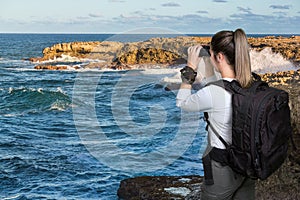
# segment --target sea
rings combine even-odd
[[[142,70],[114,70],[72,69],[61,71],[34,70],[36,64],[27,60],[32,57],[42,57],[42,50],[57,43],[79,41],[116,41],[129,42],[145,40],[158,35],[132,34],[127,35],[105,34],[0,34],[0,195],[0,199],[12,200],[39,199],[98,199],[111,200],[118,199],[117,192],[120,182],[125,179],[140,176],[168,176],[203,175],[201,157],[206,145],[206,137],[205,124],[202,113],[195,113],[185,112],[176,107],[176,90],[166,90],[165,86],[168,82],[181,81],[178,77],[179,66],[168,69],[163,69],[154,65]],[[280,55],[273,53],[270,48],[260,52],[250,51],[254,68],[258,72],[274,72],[280,70],[296,69],[294,65]],[[52,60],[51,63],[69,65],[80,65],[86,62],[70,58],[66,60]],[[176,37],[173,35],[164,35],[161,37]],[[252,35],[252,37],[260,37],[265,35]],[[192,35],[196,36],[212,36],[210,35]]]

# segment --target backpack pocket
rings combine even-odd
[[[245,176],[247,176],[251,177],[253,174],[254,173],[252,169],[251,162],[251,157],[250,153],[249,153],[233,147],[231,146],[227,149],[228,153],[228,157],[229,165],[233,170],[234,171]]]

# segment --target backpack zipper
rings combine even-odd
[[[258,153],[256,152],[261,151],[261,146],[259,144],[259,135],[260,129],[259,131],[258,123],[260,119],[258,115],[259,115],[259,111],[265,104],[269,98],[273,96],[273,93],[271,92],[263,98],[260,105],[256,111],[256,116],[255,114],[256,119],[254,127],[254,147],[256,148],[251,150],[251,151],[254,156],[254,164],[256,169],[258,169],[262,166],[261,165],[259,161],[260,161],[260,157]]]

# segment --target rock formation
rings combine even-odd
[[[139,42],[124,43],[111,41],[95,42],[76,42],[56,44],[51,47],[48,47],[43,50],[43,58],[30,58],[29,60],[33,62],[38,62],[47,61],[66,56],[75,57],[79,59],[92,59],[102,61],[100,62],[85,66],[89,68],[93,67],[100,68],[117,68],[116,65],[155,64],[170,64],[183,63],[187,57],[187,47],[197,44],[208,45],[211,39],[210,37],[185,37],[170,38],[153,38],[145,41]],[[289,38],[268,36],[269,37],[257,38],[249,38],[248,41],[252,48],[259,51],[266,47],[271,47],[273,52],[281,53],[286,58],[298,64],[300,63],[300,55],[299,51],[300,45],[300,36],[294,36]],[[36,67],[41,69],[45,69],[45,67]],[[53,68],[48,64],[49,69]]]

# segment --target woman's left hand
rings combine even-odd
[[[200,56],[199,58],[200,51],[203,47],[200,45],[194,45],[196,46],[192,46],[188,48],[188,58],[187,65],[193,69],[195,71],[197,71],[197,68],[202,58]]]

